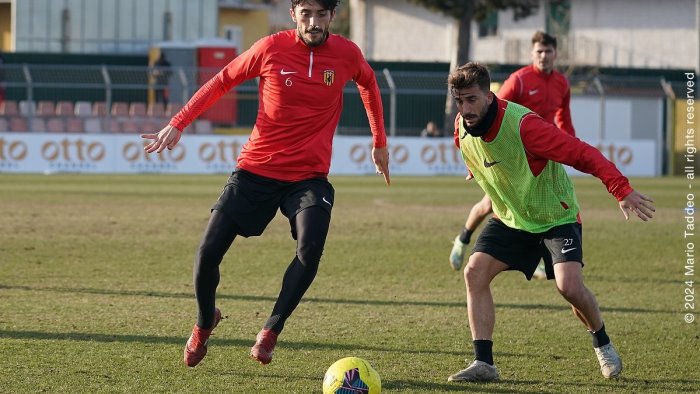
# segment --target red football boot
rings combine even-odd
[[[221,311],[217,308],[215,308],[214,323],[210,329],[202,329],[196,325],[194,327],[192,333],[187,342],[184,351],[184,362],[189,367],[194,367],[204,358],[207,353],[207,344],[209,337],[212,333],[213,329],[217,326],[221,319]]]
[[[258,334],[256,338],[256,342],[251,349],[250,353],[250,357],[264,365],[269,364],[272,360],[273,351],[277,341],[278,334],[269,329],[263,329]]]

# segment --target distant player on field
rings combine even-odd
[[[557,41],[555,37],[538,30],[531,39],[532,47],[531,52],[532,64],[521,68],[510,75],[498,91],[497,96],[501,99],[517,103],[531,110],[546,120],[554,124],[562,131],[572,136],[576,135],[571,118],[570,105],[570,87],[566,77],[554,69],[554,65],[557,55]],[[493,212],[491,201],[488,195],[484,196],[470,211],[464,227],[461,232],[455,239],[449,258],[451,267],[455,270],[459,270],[463,263],[471,236],[482,221]],[[532,277],[543,279],[547,278],[547,274],[544,269],[544,265],[540,264]]]
[[[184,360],[187,366],[195,367],[207,353],[207,340],[221,319],[221,313],[215,304],[216,289],[220,278],[219,265],[236,236],[259,236],[279,210],[289,219],[292,237],[297,241],[296,253],[284,275],[279,295],[270,315],[250,351],[250,356],[262,364],[270,364],[278,336],[286,322],[315,278],[328,232],[334,200],[334,189],[327,179],[330,166],[333,136],[341,115],[343,88],[352,79],[357,85],[368,116],[373,139],[372,157],[377,173],[383,174],[386,184],[390,182],[382,103],[375,75],[356,45],[343,37],[328,32],[339,0],[291,0],[290,16],[296,23],[296,30],[283,31],[263,38],[231,62],[199,90],[165,128],[156,134],[143,134],[143,138],[154,140],[144,148],[149,153],[172,149],[178,142],[184,129],[231,88],[246,80],[259,77],[259,108],[256,122],[249,140],[243,147],[238,158],[238,167],[234,170],[212,210],[210,220],[195,257],[193,277],[199,316],[184,350]],[[266,264],[265,259],[252,264]]]
[[[595,148],[566,133],[523,106],[497,98],[489,89],[491,83],[488,68],[478,63],[468,63],[449,74],[448,83],[459,112],[455,121],[454,137],[472,177],[492,200],[495,217],[490,219],[478,238],[464,272],[467,295],[468,317],[476,359],[466,368],[450,376],[448,381],[492,381],[500,378],[492,354],[492,338],[495,322],[495,308],[489,284],[500,272],[511,269],[521,271],[530,279],[540,259],[553,268],[557,290],[571,305],[574,313],[584,324],[590,333],[603,376],[607,378],[619,376],[623,364],[607,334],[595,296],[583,283],[582,228],[579,215],[579,207],[572,183],[561,163],[598,177],[617,200],[626,219],[631,212],[646,222],[655,210],[650,198],[633,190],[627,178]]]

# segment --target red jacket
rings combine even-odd
[[[633,191],[627,178],[596,148],[568,134],[562,132],[555,126],[534,113],[529,113],[522,118],[520,126],[520,133],[530,169],[535,176],[539,175],[549,160],[568,165],[582,172],[596,176],[604,183],[608,191],[619,201]],[[485,135],[480,138],[488,142],[493,140],[499,132],[508,101],[494,97],[498,104],[498,111],[495,119]],[[459,123],[463,120],[459,113],[455,120],[454,142],[460,148],[459,137]]]
[[[169,123],[181,131],[230,89],[248,79],[259,77],[259,106],[256,122],[248,142],[243,147],[237,159],[239,167],[258,175],[284,181],[296,181],[327,175],[330,167],[333,137],[342,111],[343,89],[348,81],[355,80],[368,115],[374,147],[386,147],[382,102],[374,73],[355,44],[339,35],[331,34],[321,46],[310,48],[298,38],[296,30],[287,30],[263,38],[231,62],[199,90]]]
[[[521,68],[509,76],[497,93],[499,98],[517,103],[526,107],[538,114],[544,119],[554,124],[561,130],[575,137],[575,131],[572,123],[570,109],[570,86],[565,76],[555,70],[548,74],[541,71],[532,64]]]

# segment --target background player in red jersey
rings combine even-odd
[[[291,0],[290,14],[297,28],[264,37],[235,59],[197,91],[179,113],[158,134],[143,134],[142,138],[152,140],[144,149],[149,153],[171,149],[177,144],[185,128],[230,89],[246,80],[259,77],[259,107],[255,125],[237,160],[237,165],[212,210],[210,219],[195,257],[193,277],[198,310],[197,322],[184,349],[184,362],[191,367],[197,365],[207,353],[207,340],[221,319],[221,313],[215,304],[216,289],[220,279],[219,265],[236,236],[259,236],[279,209],[289,220],[293,237],[297,242],[296,253],[284,275],[280,292],[272,311],[250,352],[251,357],[263,364],[271,362],[278,335],[315,277],[328,231],[334,199],[334,189],[327,179],[331,158],[333,136],[341,114],[343,88],[348,81],[355,80],[368,116],[373,139],[372,157],[377,173],[383,174],[386,184],[390,183],[382,104],[375,74],[356,45],[343,37],[328,32],[339,0]]]
[[[557,41],[555,37],[538,30],[532,37],[532,64],[518,69],[507,78],[497,94],[500,99],[511,101],[527,107],[539,115],[544,119],[555,124],[559,129],[570,135],[575,136],[575,131],[572,123],[570,109],[570,88],[567,78],[562,74],[554,69],[554,64],[557,57]],[[484,219],[493,212],[490,198],[485,194],[482,199],[472,207],[462,231],[455,239],[449,258],[451,267],[455,270],[459,270],[463,263],[472,234]],[[533,277],[543,279],[547,278],[544,265],[540,263]]]

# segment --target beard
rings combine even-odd
[[[464,122],[465,130],[471,135],[475,137],[479,137],[486,134],[496,118],[498,105],[495,99],[490,104],[485,106],[482,110],[477,119],[470,119],[470,122],[473,122],[471,126]]]
[[[311,47],[315,47],[323,44],[328,36],[328,31],[323,29],[319,27],[314,27],[314,28],[306,30],[297,29],[297,33],[300,38],[307,46]],[[311,35],[315,32],[316,34]]]

